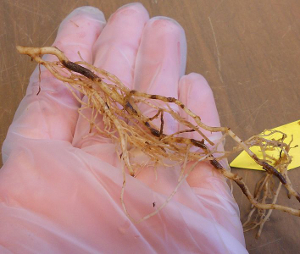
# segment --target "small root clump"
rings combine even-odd
[[[69,61],[62,51],[54,47],[48,47],[38,48],[17,46],[18,51],[22,54],[27,54],[40,65],[44,66],[59,80],[63,81],[82,106],[78,114],[82,114],[83,108],[91,108],[92,117],[87,119],[97,134],[111,139],[116,145],[116,149],[123,164],[123,185],[121,195],[121,203],[126,214],[133,221],[140,222],[158,213],[172,198],[181,184],[200,161],[209,161],[213,167],[227,178],[237,184],[250,202],[252,207],[247,220],[244,225],[246,231],[259,226],[258,237],[265,223],[270,217],[272,210],[279,210],[300,217],[300,210],[276,204],[278,195],[283,185],[286,189],[289,197],[295,197],[300,203],[300,195],[295,191],[287,174],[287,167],[292,160],[288,153],[292,145],[284,142],[286,135],[280,132],[282,138],[278,140],[271,139],[270,135],[277,131],[266,131],[261,135],[257,135],[245,141],[241,140],[229,127],[212,127],[203,123],[200,117],[195,114],[176,98],[149,94],[127,88],[117,77],[84,61],[74,62]],[[181,165],[181,175],[176,188],[163,204],[152,213],[138,220],[133,219],[127,211],[124,201],[124,193],[126,182],[126,170],[133,177],[138,173],[139,169],[145,167],[145,161],[148,166],[156,167],[160,165],[171,167],[175,165]],[[253,195],[242,178],[226,169],[219,162],[234,152],[245,150],[252,159],[264,169],[266,175],[257,185]],[[164,117],[168,113],[179,125],[181,131],[169,134],[164,131]],[[231,138],[238,144],[229,151],[218,150],[218,145],[226,138]],[[141,163],[131,160],[131,148],[139,149],[147,159]],[[220,142],[214,142],[205,135],[205,130],[214,133],[220,133]],[[55,55],[59,61],[48,62],[42,59],[45,54]],[[103,117],[104,129],[97,126],[94,121],[99,114]],[[194,139],[186,138],[184,134],[190,132],[196,132],[201,139]],[[249,149],[253,146],[259,146],[263,156],[258,156]],[[278,149],[278,159],[268,156],[266,151]],[[146,107],[156,112],[153,116],[148,116],[141,109]],[[275,177],[280,181],[275,193],[271,191]],[[81,101],[75,90],[86,96],[87,101]],[[182,111],[180,114],[171,108],[174,104]],[[194,121],[186,121],[189,116]],[[193,165],[187,169],[186,165]]]

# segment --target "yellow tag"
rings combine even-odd
[[[288,170],[296,168],[300,166],[300,120],[294,122],[274,128],[273,130],[277,130],[287,134],[287,138],[283,141],[286,143],[290,143],[293,135],[293,141],[290,147],[295,147],[290,149],[289,154],[292,158],[292,162],[288,165]],[[251,169],[259,170],[263,170],[261,166],[260,166],[243,150],[230,164],[231,167]],[[275,158],[279,158],[280,149],[275,149],[272,151],[266,151],[266,154],[274,157]],[[258,146],[254,146],[250,149],[260,158],[262,158],[262,154]],[[268,139],[279,139],[283,136],[279,133],[276,133],[268,137]]]

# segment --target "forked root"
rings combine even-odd
[[[212,127],[203,123],[200,117],[195,114],[176,98],[157,95],[152,95],[129,89],[114,75],[98,68],[83,61],[72,63],[59,49],[52,47],[35,48],[17,46],[18,51],[22,54],[27,54],[38,63],[45,66],[56,78],[64,82],[79,102],[92,109],[91,126],[98,134],[110,138],[116,145],[116,149],[121,152],[120,158],[124,162],[123,175],[124,179],[121,196],[121,200],[123,208],[128,217],[135,221],[128,213],[124,201],[124,193],[126,182],[126,167],[132,177],[140,167],[145,166],[131,161],[130,156],[132,147],[139,148],[149,159],[147,165],[154,166],[162,165],[171,167],[179,164],[184,168],[180,175],[180,181],[165,203],[154,212],[137,221],[139,222],[149,218],[159,212],[175,194],[181,184],[200,161],[208,161],[227,178],[237,183],[252,205],[254,210],[250,212],[248,224],[255,209],[259,211],[272,210],[279,210],[300,217],[300,210],[276,204],[278,194],[282,184],[287,189],[289,196],[294,196],[300,203],[300,196],[294,189],[287,175],[287,167],[291,160],[289,154],[290,144],[284,143],[285,135],[279,140],[268,139],[269,134],[255,136],[243,142],[231,129],[224,127]],[[280,183],[272,203],[266,203],[266,198],[260,199],[258,194],[253,196],[241,177],[228,171],[220,164],[220,160],[227,157],[233,152],[237,152],[244,149],[266,172],[268,178],[259,188],[258,193],[266,191],[266,186],[273,177],[278,178]],[[228,136],[238,143],[231,151],[218,151],[218,145],[213,142],[204,134],[204,130],[211,132],[218,132],[222,134],[221,140]],[[170,114],[178,123],[182,131],[170,134],[164,132],[164,114]],[[266,155],[267,150],[277,149],[281,152],[279,158],[272,158],[265,156],[261,159],[249,149],[253,146],[260,146],[263,154]],[[101,129],[92,123],[99,113],[103,116],[105,128]],[[146,107],[154,109],[157,113],[151,117],[146,115],[139,109]],[[59,60],[55,62],[49,62],[42,59],[43,54],[55,55]],[[183,135],[187,132],[197,132],[200,139],[189,139]],[[266,215],[262,216],[256,224],[261,226],[260,233],[263,225],[270,216],[270,212]],[[75,89],[88,98],[88,102],[84,102],[75,94]],[[174,111],[169,104],[176,104],[182,111],[181,115]],[[188,162],[194,162],[192,168],[184,169]],[[189,122],[185,119],[189,116],[193,119],[194,123]],[[159,107],[155,101],[160,101]],[[154,122],[161,122],[157,126]]]

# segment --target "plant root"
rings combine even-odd
[[[79,62],[72,62],[56,47],[46,47],[38,48],[17,46],[17,50],[22,54],[27,54],[39,64],[44,66],[59,80],[64,82],[77,100],[81,103],[82,107],[78,112],[83,115],[82,108],[92,108],[92,119],[87,119],[91,124],[91,129],[95,129],[98,134],[110,138],[116,145],[116,149],[121,152],[120,159],[124,162],[123,175],[123,184],[121,194],[121,201],[124,211],[130,219],[136,222],[140,222],[155,215],[169,202],[188,175],[200,161],[209,161],[213,167],[227,178],[235,182],[240,188],[252,205],[252,209],[249,214],[248,219],[244,225],[246,230],[260,226],[258,236],[259,236],[265,223],[269,219],[272,210],[279,210],[300,217],[300,210],[276,204],[278,195],[283,185],[286,189],[289,197],[295,197],[300,203],[300,195],[295,191],[287,174],[287,167],[291,161],[289,154],[290,144],[283,143],[286,136],[283,132],[281,140],[267,139],[270,135],[277,131],[266,131],[261,135],[257,135],[245,141],[241,140],[229,127],[212,127],[203,123],[200,117],[195,114],[176,98],[149,94],[129,89],[114,75],[87,63],[83,60]],[[160,207],[154,212],[138,220],[131,217],[126,208],[124,201],[124,197],[126,181],[126,169],[133,178],[138,173],[138,169],[145,165],[134,162],[130,159],[132,147],[140,149],[148,159],[147,165],[155,168],[160,165],[170,167],[180,164],[181,170],[177,187]],[[242,151],[246,151],[253,160],[265,170],[267,176],[258,184],[253,196],[241,177],[224,168],[219,162],[234,152]],[[204,130],[212,133],[217,132],[222,134],[220,143],[228,136],[238,143],[231,151],[217,151],[218,143],[214,143],[204,134]],[[183,131],[169,134],[164,132],[164,114],[170,114]],[[275,177],[280,181],[279,185],[271,203],[265,202],[270,194],[271,183]],[[93,123],[97,115],[102,115],[105,126],[102,130]],[[147,116],[139,109],[146,106],[156,111],[154,116]],[[260,158],[249,149],[253,146],[260,146],[264,158]],[[186,138],[183,134],[188,132],[197,132],[201,138],[200,140]],[[49,62],[41,59],[44,54],[55,55],[59,61]],[[281,152],[279,158],[267,156],[266,151],[276,149]],[[78,91],[87,97],[88,102],[83,102],[74,91]],[[182,111],[182,115],[176,112],[169,106],[175,103]],[[194,162],[190,168],[186,169],[187,162]],[[193,119],[194,123],[189,122],[185,119],[189,116]],[[255,212],[259,215],[252,221]],[[161,104],[154,103],[159,100]]]

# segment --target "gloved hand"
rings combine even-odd
[[[238,208],[222,175],[215,171],[209,163],[203,162],[191,173],[168,204],[156,215],[140,223],[134,223],[124,213],[120,200],[120,196],[123,180],[119,157],[115,151],[115,146],[111,141],[93,133],[89,133],[90,125],[88,121],[78,114],[79,104],[64,84],[53,77],[46,69],[42,68],[41,81],[39,83],[39,70],[37,67],[31,77],[27,92],[16,113],[3,146],[3,159],[4,165],[0,172],[0,253],[208,253],[247,253],[245,246]],[[219,120],[213,96],[209,86],[202,76],[194,73],[185,76],[186,54],[186,41],[184,31],[176,21],[165,17],[157,17],[150,19],[146,10],[141,4],[136,3],[121,7],[110,18],[106,24],[103,13],[94,7],[84,7],[74,10],[61,24],[54,45],[64,52],[71,61],[80,61],[78,50],[84,60],[108,71],[119,77],[124,84],[132,89],[157,94],[179,98],[185,105],[201,117],[203,122],[212,126],[219,126]],[[173,191],[177,184],[180,170],[159,167],[156,172],[151,168],[143,169],[135,178],[127,175],[124,199],[129,214],[137,220],[157,209]],[[166,132],[175,131],[179,128],[172,120],[166,119]],[[206,133],[213,141],[219,137],[212,133]],[[91,113],[87,108],[81,111],[87,116]],[[51,56],[44,56],[49,60],[56,60]],[[189,133],[190,137],[197,138],[196,134]],[[98,125],[103,125],[99,116]]]

